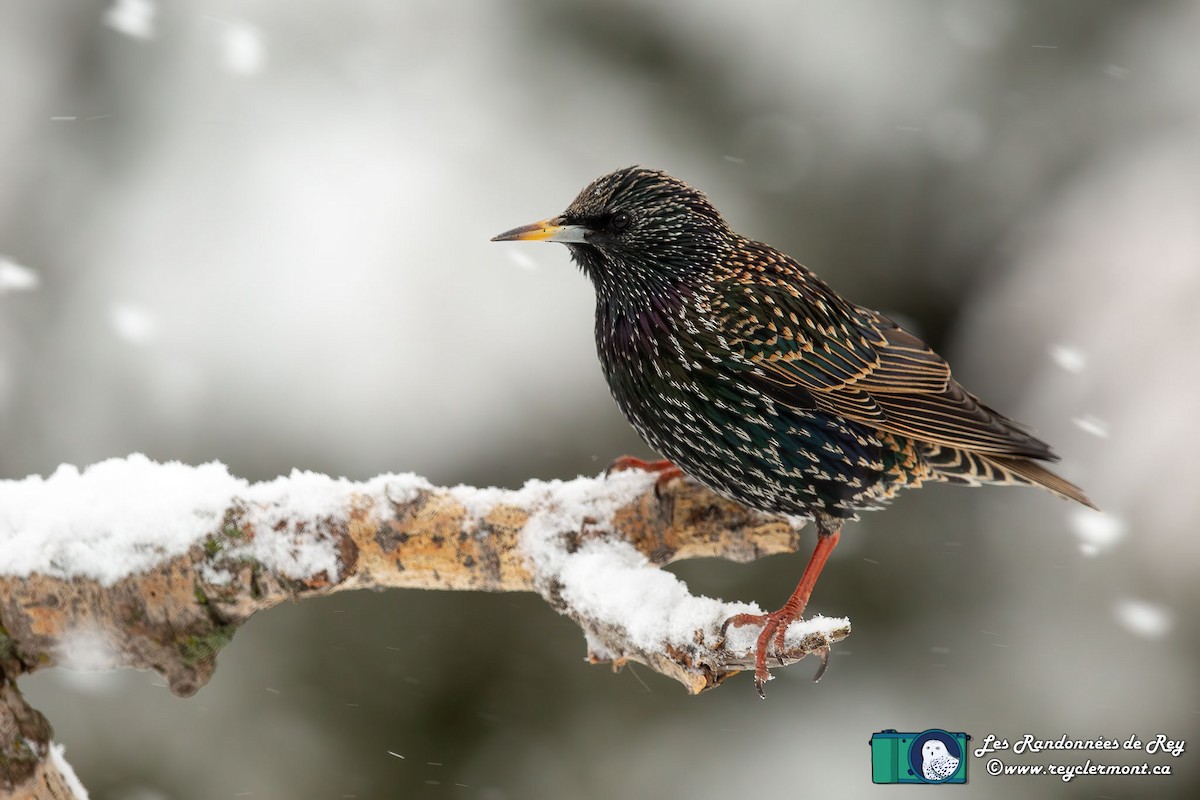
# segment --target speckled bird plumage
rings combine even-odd
[[[596,347],[611,392],[628,420],[653,448],[712,490],[763,511],[808,516],[821,513],[844,519],[888,501],[898,489],[937,479],[963,483],[1033,483],[1087,503],[1077,488],[1030,460],[1055,458],[1048,446],[979,401],[952,379],[948,365],[926,345],[879,313],[852,305],[789,255],[733,232],[703,193],[662,172],[636,167],[607,174],[585,188],[559,219],[595,232],[588,242],[568,243],[571,255],[596,287]],[[625,229],[614,230],[611,223],[617,213],[630,217]]]
[[[1037,463],[1056,459],[1048,445],[979,401],[954,380],[945,361],[924,343],[880,313],[851,304],[788,254],[734,232],[702,192],[660,171],[635,166],[605,175],[586,187],[561,216],[502,234],[497,239],[538,239],[564,242],[596,291],[595,339],[604,374],[617,404],[641,437],[684,472],[720,494],[766,512],[814,517],[822,530],[834,530],[861,510],[879,508],[900,490],[931,481],[1035,485],[1091,506],[1082,491]]]

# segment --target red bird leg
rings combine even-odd
[[[672,480],[682,477],[684,473],[668,459],[663,459],[648,461],[632,456],[621,456],[614,460],[606,471],[606,475],[631,469],[637,469],[658,474],[655,488],[657,496],[662,497],[661,489]]]
[[[818,535],[817,544],[799,583],[790,598],[779,610],[763,615],[739,614],[729,618],[723,625],[723,633],[729,626],[738,627],[752,624],[764,626],[757,640],[755,666],[755,684],[760,697],[765,697],[764,684],[770,678],[766,663],[768,647],[773,643],[781,665],[786,630],[791,623],[801,618],[820,574],[829,556],[838,543],[841,533],[841,520],[817,521]]]
[[[671,478],[678,477],[683,473],[669,459],[662,459],[650,461],[627,455],[619,457],[612,462],[606,470],[606,474],[633,469],[657,473],[672,472]]]
[[[662,521],[668,525],[672,524],[674,517],[674,497],[664,492],[667,484],[673,480],[684,476],[683,472],[668,459],[661,459],[653,461],[648,461],[631,456],[621,456],[612,462],[606,472],[606,476],[616,471],[622,471],[630,469],[637,469],[648,472],[657,473],[654,489],[655,496],[659,504],[659,511]]]

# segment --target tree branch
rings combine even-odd
[[[351,589],[408,588],[536,592],[583,628],[591,662],[636,660],[683,683],[693,694],[713,687],[753,663],[754,629],[732,629],[723,641],[720,624],[734,613],[759,611],[755,606],[690,596],[683,582],[656,567],[681,559],[714,556],[743,561],[798,549],[800,532],[791,522],[750,511],[687,481],[673,481],[657,499],[652,476],[637,472],[568,481],[531,481],[518,490],[435,487],[413,475],[387,475],[359,483],[302,472],[256,485],[230,476],[220,464],[189,467],[130,456],[78,471],[66,466],[49,477],[0,482],[0,685],[19,701],[13,682],[19,674],[54,665],[88,670],[125,666],[158,671],[177,695],[192,695],[212,676],[217,653],[252,614],[285,601]],[[818,618],[791,626],[780,660],[788,664],[827,648],[850,633],[848,620]],[[23,724],[0,724],[1,748],[19,741],[39,743],[44,757],[51,732],[38,713],[25,707]],[[5,788],[30,779],[43,756],[27,763],[5,759]]]

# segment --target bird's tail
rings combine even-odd
[[[1081,489],[1034,460],[1025,457],[984,454],[956,448],[934,446],[927,449],[922,456],[937,478],[948,482],[974,485],[987,484],[1038,486],[1063,498],[1078,502],[1090,508],[1100,510]]]
[[[1047,490],[1065,499],[1073,500],[1095,510],[1101,510],[1086,495],[1083,490],[1035,461],[1018,457],[989,456],[983,456],[1007,477],[1006,482],[1038,486]]]

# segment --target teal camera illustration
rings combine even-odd
[[[873,782],[879,784],[900,784],[967,783],[967,743],[971,737],[963,732],[950,732],[940,729],[929,729],[922,732],[898,732],[892,728],[872,734],[870,741]]]

